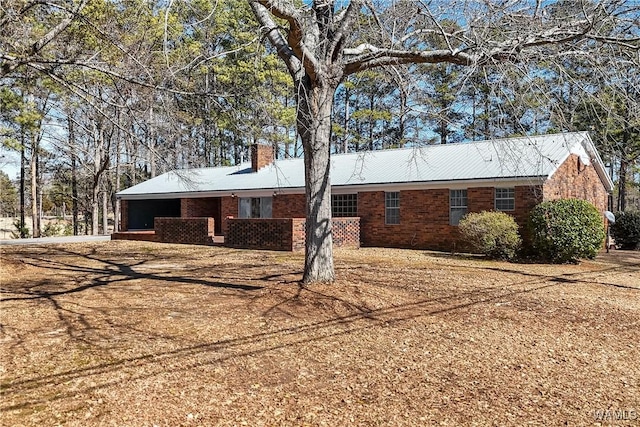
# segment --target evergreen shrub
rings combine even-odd
[[[469,213],[459,222],[459,230],[464,238],[471,244],[473,249],[478,252],[487,255],[489,258],[510,260],[514,258],[521,244],[521,239],[518,230],[518,226],[513,217],[503,212],[484,211],[479,213]]]
[[[622,249],[634,250],[640,248],[640,212],[636,211],[627,211],[616,213],[616,219],[615,223],[611,225],[610,230],[612,235],[615,240],[617,246]]]
[[[594,258],[603,246],[605,237],[605,233],[603,217],[593,205],[585,200],[575,199],[562,199],[552,201],[542,202],[531,211],[529,223],[533,248],[537,256],[547,261],[556,263],[575,262],[582,258]]]

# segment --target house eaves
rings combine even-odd
[[[332,190],[335,194],[358,191],[374,191],[378,189],[423,189],[445,187],[451,188],[489,184],[512,185],[538,184],[554,174],[561,163],[575,150],[590,154],[591,141],[585,132],[462,143],[331,155],[331,176]],[[117,193],[117,197],[124,199],[216,197],[233,195],[258,196],[304,192],[304,162],[302,158],[278,160],[254,173],[248,163],[237,166],[172,171]],[[593,147],[596,157],[591,155],[594,165],[602,162]]]

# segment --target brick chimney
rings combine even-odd
[[[273,147],[269,145],[258,144],[254,144],[250,146],[251,154],[252,171],[256,172],[260,169],[272,163],[274,159]]]

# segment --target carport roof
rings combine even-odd
[[[333,192],[360,191],[376,188],[426,188],[446,185],[451,186],[468,184],[470,181],[524,183],[540,182],[551,177],[560,165],[572,154],[578,155],[585,164],[594,164],[607,190],[611,190],[613,185],[587,132],[580,132],[439,145],[331,155],[331,182]],[[304,192],[304,162],[302,158],[277,160],[254,173],[249,162],[236,166],[177,170],[166,173],[119,192],[117,197],[124,199],[203,197],[225,196],[234,193],[241,196]]]

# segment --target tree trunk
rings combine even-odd
[[[622,136],[620,158],[620,164],[618,184],[618,210],[622,212],[626,210],[627,190],[627,181],[629,170],[629,152],[631,136],[630,128],[626,127],[622,133]],[[628,109],[625,107],[625,122],[629,124]]]
[[[400,95],[400,105],[399,126],[398,135],[399,147],[404,147],[406,140],[406,124],[408,108],[407,105],[407,100],[408,96],[407,94],[406,87],[399,81],[398,83]]]
[[[91,226],[92,230],[92,235],[99,235],[99,192],[101,177],[102,152],[104,145],[104,131],[101,124],[97,123],[94,130],[94,169],[92,187],[91,210],[92,208],[92,222]]]
[[[156,135],[156,125],[153,107],[152,105],[149,111],[149,125],[148,150],[148,159],[150,178],[154,178],[156,175],[156,161],[155,157]]]
[[[38,233],[40,237],[42,235],[43,213],[43,208],[42,204],[43,196],[43,190],[41,169],[41,165],[38,157],[36,164],[36,169],[37,175],[36,174],[37,185],[37,204],[38,210],[37,209],[38,216],[37,214]]]
[[[116,150],[115,159],[116,163],[115,170],[115,185],[114,194],[120,191],[121,182],[120,179],[120,138],[118,138],[116,145]],[[114,227],[113,231],[116,232],[120,231],[120,199],[116,197],[114,204]]]
[[[34,238],[40,237],[39,219],[38,212],[37,171],[37,156],[38,150],[35,144],[35,136],[32,141],[32,150],[30,162],[31,186],[31,202],[32,222],[33,232],[32,234]]]
[[[368,134],[369,144],[369,150],[372,151],[374,150],[374,128],[375,124],[373,116],[375,107],[375,95],[372,93],[369,99],[369,109],[370,107],[369,124]]]
[[[72,145],[71,150],[71,180],[72,202],[72,213],[73,235],[76,236],[79,234],[79,225],[78,221],[79,219],[78,198],[77,175],[77,163],[75,149]]]
[[[102,234],[105,235],[109,234],[108,231],[108,211],[109,213],[108,204],[108,193],[105,188],[102,193]]]
[[[92,235],[99,235],[99,199],[98,201],[99,193],[99,186],[95,185],[92,190],[92,223],[91,225]]]
[[[306,211],[305,265],[303,277],[303,283],[332,282],[335,278],[332,250],[331,198],[330,173],[331,113],[335,88],[327,84],[320,86],[312,86],[311,81],[306,76],[296,81],[298,100],[297,126],[299,130],[304,150],[305,173]]]
[[[623,153],[620,161],[620,165],[618,181],[618,211],[622,212],[626,210],[626,203],[627,183],[628,161],[625,157],[625,153]]]
[[[490,123],[490,100],[488,90],[483,92],[484,100],[483,98],[484,104],[484,108],[483,112],[484,118],[483,123],[484,127],[483,131],[485,140],[489,140],[491,138]]]
[[[19,232],[20,234],[20,238],[26,238],[25,227],[26,226],[25,221],[25,179],[26,159],[24,139],[24,133],[22,133],[21,156],[20,181],[20,228]]]
[[[348,143],[350,128],[349,129],[350,117],[350,93],[349,89],[345,87],[345,95],[344,106],[345,104],[344,127],[343,148],[342,152],[347,154],[348,150]]]

